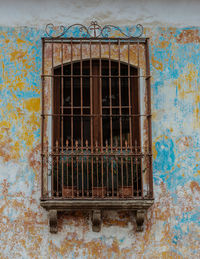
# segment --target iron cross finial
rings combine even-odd
[[[93,37],[96,38],[99,30],[101,30],[101,28],[99,24],[98,25],[97,21],[92,21],[90,27],[89,25],[89,29],[93,31],[94,34]]]

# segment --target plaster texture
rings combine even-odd
[[[39,27],[11,27],[1,26],[0,31],[0,176],[0,258],[167,258],[199,258],[200,252],[200,129],[200,29],[196,27],[149,27],[145,28],[145,34],[150,37],[150,57],[152,80],[152,101],[153,167],[155,204],[149,210],[145,220],[143,232],[137,233],[134,217],[127,213],[104,212],[101,233],[92,232],[91,215],[83,212],[70,213],[63,215],[58,215],[58,234],[49,234],[47,212],[40,207],[40,98],[41,88],[40,79],[42,58],[41,37],[45,35],[44,30]]]
[[[75,0],[77,1],[66,0],[6,0],[8,1],[0,0],[0,25],[5,26],[43,26],[50,22],[57,24],[65,24],[82,23],[86,24],[92,20],[96,19],[102,24],[113,24],[130,26],[134,24],[140,23],[146,26],[172,26],[176,27],[189,26],[199,26],[200,18],[199,19],[200,5],[200,1],[196,0],[146,0],[83,0]]]

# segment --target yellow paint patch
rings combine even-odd
[[[190,89],[194,86],[197,85],[198,71],[194,65],[192,64],[188,64],[186,73],[181,74],[178,79],[173,82],[177,85],[179,92],[178,92],[180,97],[183,98],[187,96],[188,94],[192,94],[196,92],[195,91]]]
[[[10,57],[11,55],[10,61],[12,62],[17,60],[22,59],[27,56],[27,51],[16,50],[12,52],[11,51]]]
[[[19,241],[24,248],[26,248],[26,241],[23,239],[22,239]]]
[[[40,110],[40,98],[30,98],[24,101],[24,105],[23,105],[25,109],[31,112],[39,112]]]
[[[189,88],[191,88],[192,84],[191,84],[196,77],[197,79],[198,73],[199,72],[195,69],[193,64],[188,64],[188,74],[186,74],[185,78],[188,82]]]
[[[11,127],[11,123],[10,122],[6,120],[2,120],[1,122],[0,120],[0,127],[2,130],[9,129]]]
[[[5,40],[6,45],[7,44],[11,41],[7,38]]]
[[[13,155],[14,159],[18,159],[19,158],[19,154],[20,148],[19,142],[15,142],[13,148]]]
[[[195,102],[196,104],[200,103],[200,94],[196,94],[198,95],[195,95]]]
[[[159,46],[161,46],[159,47],[164,49],[168,47],[169,43],[169,41],[161,41]]]
[[[18,45],[19,44],[25,43],[27,42],[21,39],[17,39],[16,41]]]
[[[23,90],[25,87],[25,83],[21,81],[20,81],[16,83],[15,88],[21,90]]]
[[[8,103],[6,107],[7,111],[10,111],[14,109],[13,105],[10,103]]]
[[[193,175],[196,176],[200,176],[200,170],[199,170]]]
[[[35,113],[32,113],[30,116],[28,121],[27,121],[31,126],[32,124],[32,130],[34,131],[38,129],[39,127],[40,129],[40,120],[38,116],[37,117]]]
[[[157,151],[155,147],[155,143],[154,142],[152,146],[153,154],[153,158],[156,159],[157,155]]]
[[[200,95],[198,89],[198,81],[197,83],[198,75],[198,71],[195,66],[194,64],[188,64],[185,72],[180,75],[178,79],[174,80],[174,84],[178,89],[178,94],[181,99],[184,99],[193,98],[194,102],[193,103],[194,107],[193,112],[194,121],[193,119],[193,126],[195,129],[200,127],[199,108],[199,106],[198,108],[200,101]]]
[[[163,70],[163,64],[157,60],[156,60],[154,56],[152,56],[152,60],[150,61],[152,61],[152,65],[158,70],[164,71]]]

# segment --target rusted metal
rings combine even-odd
[[[148,40],[136,36],[128,36],[117,27],[108,25],[102,27],[95,22],[88,27],[77,24],[66,28],[62,27],[63,31],[59,36],[43,39],[43,53],[46,47],[50,48],[50,68],[47,73],[44,67],[46,57],[43,54],[42,75],[42,131],[41,138],[42,170],[41,179],[42,185],[41,195],[42,199],[70,199],[75,200],[80,199],[127,200],[153,198],[152,162],[151,125],[150,69],[149,64]],[[140,104],[140,79],[145,79],[147,109],[141,113]],[[81,30],[86,32],[85,37],[75,38],[64,38],[63,36],[68,33],[73,26],[79,26]],[[142,146],[142,130],[141,121],[143,117],[148,121],[147,137],[148,141],[148,149]],[[46,110],[44,94],[52,88],[53,97],[52,110]],[[140,73],[140,49],[140,45],[145,46],[145,75]],[[51,121],[52,129],[52,138],[46,148],[44,143],[48,142],[44,127],[45,121]],[[146,164],[148,173],[148,184],[149,192],[144,197],[143,186],[143,168]],[[131,63],[131,46],[136,46],[137,64],[135,68]],[[123,37],[110,38],[105,35],[111,29],[118,30]],[[127,64],[122,59],[121,50],[126,48],[127,54]],[[89,56],[84,60],[84,44],[87,44]],[[115,46],[117,56],[116,60],[112,60],[112,46]],[[49,89],[45,89],[44,79],[48,77],[51,81],[51,85],[46,84]],[[69,52],[68,63],[65,63],[64,54],[67,48]],[[56,61],[56,55],[60,57],[60,65],[55,65]],[[51,174],[51,184],[49,177],[43,174],[49,170]],[[103,56],[103,50],[107,47],[107,57]],[[47,177],[47,186],[44,187],[44,177]],[[49,168],[44,170],[47,163]],[[49,184],[52,189],[48,192]],[[77,53],[80,59],[77,62]],[[44,192],[47,188],[47,195]],[[138,26],[138,30],[143,27]]]
[[[107,37],[109,32],[110,34],[113,30],[114,34],[116,31],[122,35],[123,37],[130,38],[138,38],[142,36],[143,32],[143,27],[141,24],[137,24],[133,35],[129,35],[124,32],[117,26],[112,25],[108,25],[102,26],[97,23],[97,21],[92,21],[90,25],[88,27],[79,23],[68,26],[62,26],[64,25],[59,26],[59,28],[55,26],[51,23],[46,25],[46,34],[50,37],[57,39],[67,34],[73,28],[79,28],[79,33],[83,33],[82,34],[84,38],[89,37],[89,38],[98,39],[102,37]],[[53,35],[56,33],[58,35]]]
[[[139,101],[138,109],[139,113],[141,113],[140,108],[141,110],[140,103],[140,45],[138,41],[137,46],[137,64],[138,70],[137,68],[137,73],[138,79],[137,77],[138,97],[138,103]],[[142,174],[143,170],[143,165],[141,159],[139,160],[140,170],[140,181],[141,181],[140,185],[140,189],[138,190],[137,191],[137,195],[139,195],[143,196],[143,178]],[[137,119],[139,119],[138,124],[139,122],[139,135],[141,136],[141,116]],[[138,148],[138,151],[141,152],[142,152],[142,149],[140,147],[141,138],[140,136],[139,139],[139,143],[138,147],[136,144],[136,148]],[[136,183],[139,184],[139,183],[140,182]],[[138,177],[137,180],[138,182]]]
[[[145,54],[146,60],[146,75],[147,93],[148,114],[151,115],[151,96],[150,79],[150,71],[149,54],[149,39],[147,39],[146,42],[146,46],[145,51],[146,49],[146,56]],[[152,156],[153,155],[150,155],[149,158],[149,171],[148,169],[149,177],[149,196],[152,197],[153,197],[153,177],[152,170],[153,172],[152,165]],[[151,121],[151,116],[147,116],[148,124],[148,136],[149,148],[148,153],[152,154],[152,134]]]
[[[63,156],[64,152],[64,123],[63,119],[64,120],[63,114],[64,112],[64,82],[63,73],[64,75],[63,66],[63,43],[61,39],[61,108],[60,106],[61,110],[61,153]],[[61,159],[62,166],[61,171],[62,169],[62,187],[64,184],[64,177],[63,173],[64,169],[63,159]],[[68,177],[68,167],[67,169],[67,179]],[[66,141],[66,149],[67,147],[68,141],[67,143]]]
[[[70,83],[71,93],[71,114],[73,115],[73,43],[71,39],[70,43],[71,51],[70,55],[71,71],[70,75],[71,77]],[[71,182],[72,188],[72,199],[74,196],[74,170],[73,166],[74,162],[73,164],[74,160],[72,156],[71,163],[71,172],[72,178]],[[73,135],[73,117],[72,115],[71,117],[71,143],[72,151],[74,146]]]
[[[90,47],[89,54],[90,70],[90,114],[91,118],[90,123],[90,133],[91,149],[91,154],[93,154],[93,121],[94,123],[93,116],[93,83],[92,72],[93,74],[92,65],[92,51],[91,40],[90,42],[89,49]],[[91,164],[91,178],[92,184],[91,182],[92,188],[92,199],[93,197],[93,181],[94,183],[93,174],[93,157],[92,155]]]
[[[44,115],[44,82],[45,78],[43,76],[41,77],[42,81],[42,89],[41,93],[42,105],[41,114],[42,112],[41,129],[41,198],[43,198],[44,182],[44,118],[45,120]],[[44,57],[44,40],[42,40],[42,74],[44,74]],[[48,185],[47,186],[48,188]]]

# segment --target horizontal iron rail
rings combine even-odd
[[[146,117],[152,116],[152,114],[134,114],[128,115],[124,114],[118,115],[120,114],[101,114],[103,115],[97,114],[91,114],[93,115],[87,114],[81,114],[83,115],[79,114],[41,114],[41,116],[52,116],[67,117],[65,116],[72,117],[141,117],[139,116],[143,117],[147,116]],[[123,110],[123,105],[122,108]]]
[[[132,43],[143,43],[145,44],[149,38],[145,37],[137,38],[127,37],[129,38],[117,37],[110,37],[94,38],[90,37],[86,38],[80,37],[67,37],[55,38],[43,37],[42,40],[46,43],[59,43],[64,42],[62,43],[67,43],[71,44],[71,41],[73,44],[78,43],[79,45],[80,41],[83,43],[94,43],[98,44],[100,40],[101,42],[101,44],[107,44],[108,42],[115,43],[116,41],[117,45],[119,40],[120,42],[121,43],[126,43],[127,45],[127,42]]]
[[[70,77],[79,78],[84,78],[82,77],[91,78],[128,78],[126,79],[131,78],[143,78],[147,79],[151,77],[151,75],[129,75],[131,76],[125,75],[119,75],[121,76],[113,75],[100,75],[102,76],[98,75],[57,75],[53,74],[55,75],[49,74],[42,74],[41,77],[51,77],[55,78],[57,77],[72,78]]]
[[[102,153],[103,154],[91,153],[84,154],[78,153],[79,154],[75,153],[63,154],[49,153],[48,156],[52,156],[69,157],[90,157],[88,156],[97,157],[104,157],[102,156],[111,157],[117,157],[115,158],[122,157],[133,157],[131,158],[138,157],[151,156],[153,155],[149,153],[145,154],[143,153],[133,154],[119,154],[115,155],[117,154],[112,154],[108,153],[110,154]],[[45,153],[42,154],[45,155]]]

